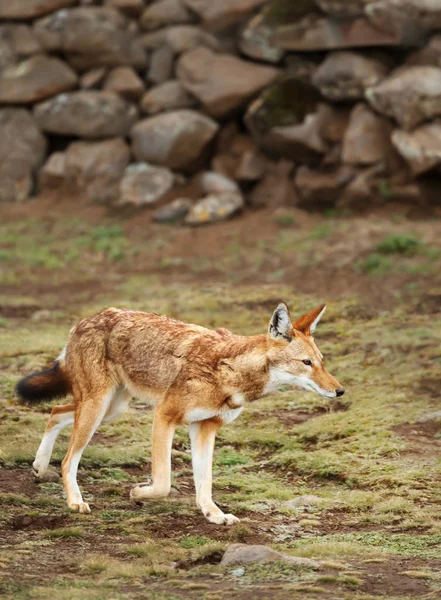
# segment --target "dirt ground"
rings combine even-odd
[[[441,369],[441,222],[435,214],[393,207],[365,216],[315,215],[294,209],[287,219],[261,210],[215,226],[192,229],[178,225],[153,225],[149,211],[115,213],[71,199],[51,199],[3,209],[0,227],[0,496],[0,595],[13,599],[95,599],[260,598],[404,599],[441,597],[441,461],[441,418],[439,396]],[[93,510],[89,516],[69,513],[60,481],[37,483],[29,471],[52,404],[46,402],[31,409],[17,404],[13,387],[19,378],[50,363],[62,347],[70,326],[83,316],[110,305],[167,313],[179,319],[250,335],[264,331],[272,311],[281,298],[288,302],[295,316],[325,301],[329,308],[315,335],[329,368],[348,389],[342,403],[288,389],[252,404],[237,421],[221,430],[215,452],[214,497],[220,506],[242,519],[236,527],[217,527],[206,523],[195,506],[187,431],[178,429],[173,450],[174,490],[170,498],[137,505],[128,500],[130,487],[149,478],[151,409],[137,398],[119,421],[101,427],[84,454],[79,474],[80,485]],[[266,544],[292,555],[317,559],[319,567],[312,569],[280,563],[225,567],[219,564],[226,546],[237,543]],[[58,471],[70,434],[62,433],[53,458],[53,469]]]

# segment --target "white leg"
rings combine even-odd
[[[212,419],[191,424],[189,428],[191,443],[193,469],[196,492],[196,500],[197,504],[209,522],[216,524],[225,524],[230,525],[239,522],[238,518],[231,514],[224,514],[216,505],[212,499],[212,468],[213,454],[216,432],[220,425],[217,419]]]
[[[63,480],[66,492],[68,505],[72,510],[76,510],[82,513],[89,513],[90,509],[89,505],[83,501],[81,493],[77,481],[77,472],[79,463],[83,452],[101,422],[109,407],[113,394],[113,390],[101,399],[91,398],[79,404],[76,408],[74,427],[70,442],[68,451],[62,463]]]
[[[163,412],[160,406],[155,409],[152,436],[152,475],[153,483],[149,483],[140,484],[133,488],[130,493],[130,497],[135,500],[158,498],[166,497],[170,493],[171,485],[171,450],[175,426]]]
[[[44,434],[37,452],[36,457],[33,463],[33,469],[34,475],[38,478],[43,478],[48,468],[50,461],[54,445],[59,433],[67,426],[73,424],[74,420],[74,404],[63,406],[56,406],[53,409]]]
[[[108,409],[103,419],[103,423],[111,422],[121,415],[128,407],[131,397],[131,395],[127,389],[123,388],[118,388],[115,393],[111,401]]]

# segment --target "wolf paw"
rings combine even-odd
[[[232,514],[226,514],[222,513],[218,514],[213,514],[207,513],[205,516],[209,522],[214,524],[221,525],[232,525],[240,522],[240,519]]]
[[[87,514],[91,512],[91,510],[88,504],[84,502],[80,502],[82,503],[75,503],[69,504],[69,508],[73,511],[75,511],[83,514]]]

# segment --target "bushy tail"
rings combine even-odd
[[[54,366],[41,372],[32,374],[20,380],[16,386],[16,391],[19,397],[21,403],[27,403],[31,404],[66,396],[71,390],[71,384],[68,377],[65,373],[60,365],[59,361],[55,361]]]

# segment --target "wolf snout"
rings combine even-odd
[[[343,388],[340,388],[336,389],[336,397],[339,397],[344,395],[345,391],[345,389]]]

